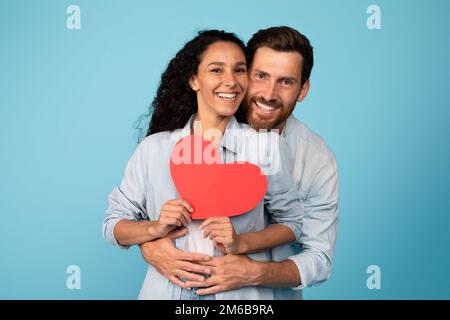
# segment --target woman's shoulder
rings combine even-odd
[[[162,151],[166,149],[171,150],[173,146],[179,139],[180,131],[182,130],[178,129],[173,131],[164,131],[152,134],[147,136],[139,142],[139,147],[145,150],[151,149],[154,151],[158,150]]]

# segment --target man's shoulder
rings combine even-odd
[[[322,137],[311,129],[305,124],[296,118],[292,114],[288,120],[289,132],[290,138],[293,140],[295,148],[299,152],[303,152],[313,153],[317,156],[324,158],[330,161],[335,161],[335,156],[333,152]]]

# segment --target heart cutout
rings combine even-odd
[[[257,165],[247,162],[231,163],[227,164],[221,163],[219,152],[211,142],[203,139],[200,135],[189,135],[179,140],[173,149],[170,160],[170,173],[180,197],[188,201],[193,207],[192,219],[205,219],[215,216],[224,216],[229,217],[243,214],[255,208],[265,195],[267,188],[267,177]]]

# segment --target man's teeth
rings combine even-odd
[[[217,93],[218,96],[225,99],[229,99],[231,100],[236,98],[237,97],[237,93]]]
[[[258,107],[265,111],[271,111],[277,109],[274,107],[272,107],[259,102],[255,102]]]

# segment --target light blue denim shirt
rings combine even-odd
[[[289,258],[296,264],[301,276],[302,284],[295,288],[281,288],[275,289],[275,298],[284,300],[291,299],[302,299],[302,289],[306,287],[319,284],[327,280],[331,274],[336,240],[338,229],[339,204],[338,197],[338,170],[334,154],[330,150],[322,139],[292,115],[288,118],[285,128],[282,133],[282,139],[287,145],[290,152],[281,154],[292,166],[292,173],[305,213],[300,238],[297,244],[279,246],[272,250],[272,257],[276,262]]]
[[[268,188],[264,199],[252,210],[243,215],[232,217],[231,220],[237,233],[260,231],[270,223],[281,223],[291,228],[298,242],[300,240],[303,216],[304,212],[292,176],[292,168],[285,157],[279,155],[288,152],[284,143],[273,143],[274,139],[280,140],[278,135],[270,132],[257,132],[247,125],[239,123],[233,116],[226,128],[219,150],[222,162],[227,163],[239,161],[247,161],[258,165],[267,174]],[[140,143],[128,162],[123,179],[119,187],[114,188],[109,197],[109,205],[103,225],[103,236],[112,243],[118,245],[113,233],[114,227],[119,221],[125,219],[137,221],[146,219],[157,220],[162,206],[167,200],[179,197],[170,174],[169,163],[171,152],[177,141],[190,134],[190,125],[193,115],[184,128],[171,132],[162,132],[148,136]],[[170,282],[150,265],[139,295],[139,299],[180,299],[182,289]],[[245,287],[216,294],[214,299],[274,299],[274,289],[263,287]],[[271,251],[249,254],[250,258],[259,261],[271,261]],[[182,237],[175,240],[175,246],[183,251],[186,237]],[[221,256],[220,252],[216,250],[214,255]],[[263,211],[265,206],[268,214]]]

